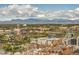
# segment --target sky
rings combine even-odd
[[[37,7],[41,10],[63,10],[74,9],[79,7],[79,4],[34,4],[31,6],[36,6]],[[0,4],[0,8],[3,8],[9,5],[10,4]]]
[[[79,5],[77,4],[41,4],[39,5],[39,4],[35,6],[37,6],[41,9],[46,10],[64,10],[73,9],[79,7]]]
[[[37,18],[41,18],[44,19],[42,18],[49,19],[67,19],[72,20],[79,19],[79,4],[31,4],[33,5],[29,4],[0,4],[0,21],[4,21],[9,20],[16,19],[20,18],[18,19],[25,19],[31,17]]]

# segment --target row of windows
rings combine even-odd
[[[75,39],[70,39],[69,41],[68,39],[68,44],[71,45],[79,45],[79,40]]]

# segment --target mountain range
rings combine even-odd
[[[9,5],[5,7],[1,8],[0,9],[0,24],[79,24],[79,8],[64,10],[50,10],[52,11],[46,10],[39,10],[41,9],[35,6],[29,5],[20,5],[16,4],[18,5]]]
[[[0,21],[0,24],[79,24],[79,19],[73,20],[61,19],[55,19],[51,20],[45,19],[40,19],[36,18],[38,19],[34,18],[36,19],[32,18],[28,18],[30,19],[13,19],[10,21]]]

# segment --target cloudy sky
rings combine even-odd
[[[77,4],[32,4],[34,5],[20,4],[15,5],[9,4],[0,4],[0,21],[7,21],[8,19],[8,21],[12,19],[19,19],[17,18],[21,19],[32,18],[30,17],[35,18],[43,18],[41,19],[45,18],[44,19],[46,18],[50,20],[57,19],[67,19],[72,20],[79,19],[79,5]]]
[[[79,7],[79,4],[31,4],[31,6],[33,6],[37,7],[42,10],[63,10],[74,9]],[[10,6],[12,4],[0,4],[0,8],[2,8]],[[21,6],[22,4],[18,4]],[[23,5],[24,5],[25,4],[23,4]],[[27,5],[27,4],[26,3],[26,5]]]

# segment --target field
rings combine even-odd
[[[54,55],[52,54],[64,55],[79,54],[79,24],[0,24],[0,54],[14,54],[18,55],[16,54],[27,55],[51,55],[49,54]],[[76,41],[72,41],[72,42],[70,41],[72,43],[68,43],[69,41],[71,38],[74,39],[76,39]]]

